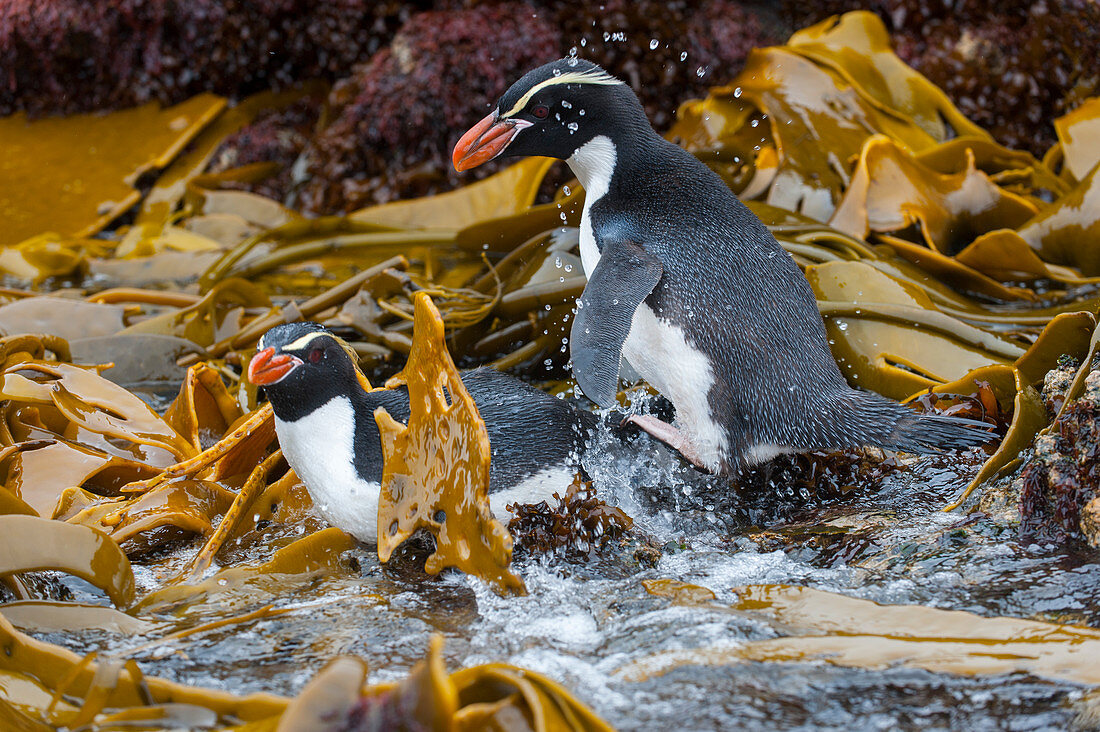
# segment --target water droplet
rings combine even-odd
[[[584,48],[587,44],[587,39],[582,38],[580,42],[580,46]]]
[[[683,61],[687,60],[688,53],[685,51],[683,51],[680,56],[680,60]]]
[[[575,122],[571,122],[566,125],[572,135],[574,133],[579,129],[579,124]]]
[[[571,264],[565,264],[564,267],[564,271],[567,272],[571,272],[573,267]]]
[[[610,33],[605,31],[603,34],[603,40],[606,42],[610,40],[611,35]]]
[[[750,124],[750,126],[754,128],[759,126],[759,120],[757,119],[753,119]]]
[[[586,110],[582,109],[577,113],[581,116],[583,116],[585,115],[585,111]]]
[[[649,46],[650,50],[654,50],[658,48],[659,43],[658,39],[652,39],[650,42]]]
[[[554,69],[553,71],[553,75],[556,77],[560,76],[561,74],[561,70],[559,69]]]
[[[707,67],[703,66],[699,66],[696,71],[697,77],[703,77],[707,72]]]
[[[741,87],[736,87],[733,94],[735,98],[740,98],[742,95],[743,91]]]
[[[568,101],[566,100],[562,100],[561,105],[562,107],[566,109],[570,109],[572,108],[572,104]]]
[[[569,196],[572,192],[570,186],[566,185],[563,185],[562,191],[565,196]],[[560,208],[560,203],[559,206]]]

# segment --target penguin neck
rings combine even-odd
[[[566,161],[586,191],[586,207],[603,197],[615,182],[640,172],[638,163],[645,160],[654,139],[661,140],[647,124],[644,129],[624,128],[613,134],[598,134],[576,150]]]
[[[566,161],[586,192],[586,206],[604,196],[608,191],[618,163],[618,148],[608,136],[598,135],[577,149]]]

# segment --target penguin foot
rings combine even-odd
[[[711,472],[703,461],[693,443],[678,429],[670,424],[650,415],[630,415],[624,419],[620,426],[630,423],[635,425],[655,438],[663,442],[679,452],[686,459],[702,471]]]

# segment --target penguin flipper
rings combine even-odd
[[[579,387],[588,398],[603,407],[614,406],[617,392],[619,368],[623,346],[629,334],[634,313],[643,300],[652,292],[664,272],[660,260],[637,242],[619,239],[605,239],[599,262],[590,274],[571,329],[570,346],[573,373]]]

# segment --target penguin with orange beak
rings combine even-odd
[[[320,515],[331,523],[367,543],[377,542],[377,513],[383,466],[381,438],[373,412],[381,405],[395,419],[407,423],[410,413],[408,389],[363,391],[352,358],[344,344],[320,324],[304,322],[275,326],[262,337],[247,372],[249,381],[262,387],[273,408],[277,436],[286,461],[304,483]],[[461,379],[485,421],[491,448],[489,499],[494,516],[507,522],[507,506],[514,503],[537,503],[565,490],[572,481],[597,418],[515,378],[488,368],[464,372]]]
[[[832,356],[813,292],[797,265],[761,222],[706,165],[653,131],[633,90],[593,63],[569,57],[530,71],[507,90],[490,113],[463,136],[453,151],[453,165],[461,172],[498,157],[545,156],[566,160],[586,191],[580,230],[580,255],[588,280],[571,327],[570,348],[574,378],[586,396],[603,407],[614,405],[621,358],[675,406],[675,425],[647,415],[630,419],[707,471],[729,474],[782,453],[870,445],[919,454],[979,445],[990,440],[986,424],[969,420],[915,412],[877,394],[849,387]]]

